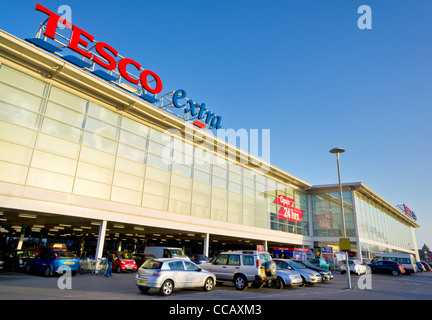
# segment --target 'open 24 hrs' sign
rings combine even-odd
[[[292,207],[295,201],[294,199],[281,195],[280,195],[275,199],[274,203],[275,203],[282,206],[282,207],[279,211],[277,218],[283,219],[289,221],[295,222],[297,223],[301,221],[305,212],[306,211],[302,210]]]

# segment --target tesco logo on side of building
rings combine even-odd
[[[100,66],[108,70],[114,70],[117,68],[122,77],[134,85],[140,85],[147,91],[153,94],[157,94],[161,92],[163,87],[160,77],[154,72],[150,70],[145,70],[141,71],[141,65],[137,62],[128,58],[123,58],[117,63],[116,57],[118,56],[118,51],[108,44],[104,42],[97,42],[95,46],[95,50],[105,61],[101,59],[96,55],[90,52],[89,46],[94,42],[94,36],[74,25],[48,9],[39,4],[37,4],[35,9],[48,15],[48,19],[46,28],[44,35],[54,41],[59,22],[72,29],[71,37],[68,46],[68,48],[88,59],[93,61]],[[129,66],[133,66],[140,72],[139,79],[130,76],[126,69]],[[152,76],[156,84],[154,88],[150,87],[148,83],[148,77]]]

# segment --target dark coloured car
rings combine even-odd
[[[0,272],[5,270],[5,259],[6,261],[5,254],[3,252],[0,252]]]
[[[40,254],[36,256],[36,258],[29,261],[26,266],[25,271],[29,273],[33,271],[37,272],[41,272],[47,277],[57,273],[63,273],[66,267],[70,268],[73,277],[77,272],[79,268],[79,259],[76,255],[71,252],[67,250],[53,250],[49,248],[42,250]]]
[[[138,268],[148,260],[157,258],[154,255],[141,253],[136,253],[138,254],[133,254],[132,257],[135,260],[137,268]]]
[[[305,267],[305,268],[313,270],[321,274],[323,281],[328,281],[333,279],[334,278],[333,274],[329,270],[322,268],[316,266],[306,261],[300,260],[292,260],[295,262],[300,265]]]
[[[210,263],[210,260],[205,255],[199,254],[193,254],[190,256],[190,260],[196,264],[203,264]]]
[[[32,250],[27,250],[15,249],[10,251],[9,251],[6,256],[6,260],[5,264],[7,269],[13,272],[16,271],[24,271],[26,266],[29,262],[31,260],[35,258],[36,256],[35,252]]]
[[[419,263],[421,262],[417,262],[415,263],[417,268],[417,272],[425,272],[427,271],[423,265],[424,264]]]
[[[387,273],[391,274],[395,276],[398,276],[405,273],[404,269],[401,265],[396,262],[392,261],[377,261],[369,265],[372,273]]]

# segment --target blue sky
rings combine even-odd
[[[424,243],[432,247],[432,217],[427,199],[431,193],[432,169],[432,110],[431,65],[432,45],[432,1],[283,0],[190,0],[82,1],[26,0],[0,3],[0,28],[22,39],[34,36],[45,15],[34,10],[37,2],[55,12],[61,4],[72,8],[72,23],[92,34],[96,40],[106,42],[118,50],[120,54],[140,62],[144,68],[154,70],[163,80],[164,92],[183,88],[194,101],[206,103],[209,109],[223,116],[223,128],[271,129],[271,163],[312,184],[338,183],[335,156],[327,152],[336,145],[347,149],[341,157],[342,182],[362,182],[393,205],[405,203],[416,212],[421,228],[416,230],[418,246]],[[359,6],[365,4],[372,8],[372,30],[360,30],[357,25]]]

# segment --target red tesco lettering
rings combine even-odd
[[[97,42],[95,48],[96,51],[105,61],[90,52],[81,48],[88,48],[89,45],[94,42],[94,37],[85,31],[69,22],[53,12],[39,4],[37,4],[35,9],[48,15],[48,20],[44,35],[54,40],[58,24],[60,22],[72,29],[72,33],[68,48],[89,59],[92,60],[100,66],[108,70],[113,70],[117,68],[122,77],[128,81],[136,85],[140,83],[145,90],[153,94],[157,94],[161,92],[163,87],[161,79],[157,74],[150,70],[143,70],[140,75],[139,79],[135,79],[129,75],[126,69],[127,65],[133,65],[139,72],[141,69],[141,65],[137,62],[128,58],[124,58],[119,61],[117,66],[116,56],[118,56],[118,52],[114,48],[103,42]],[[153,77],[156,84],[155,88],[151,88],[147,81],[149,76]]]

